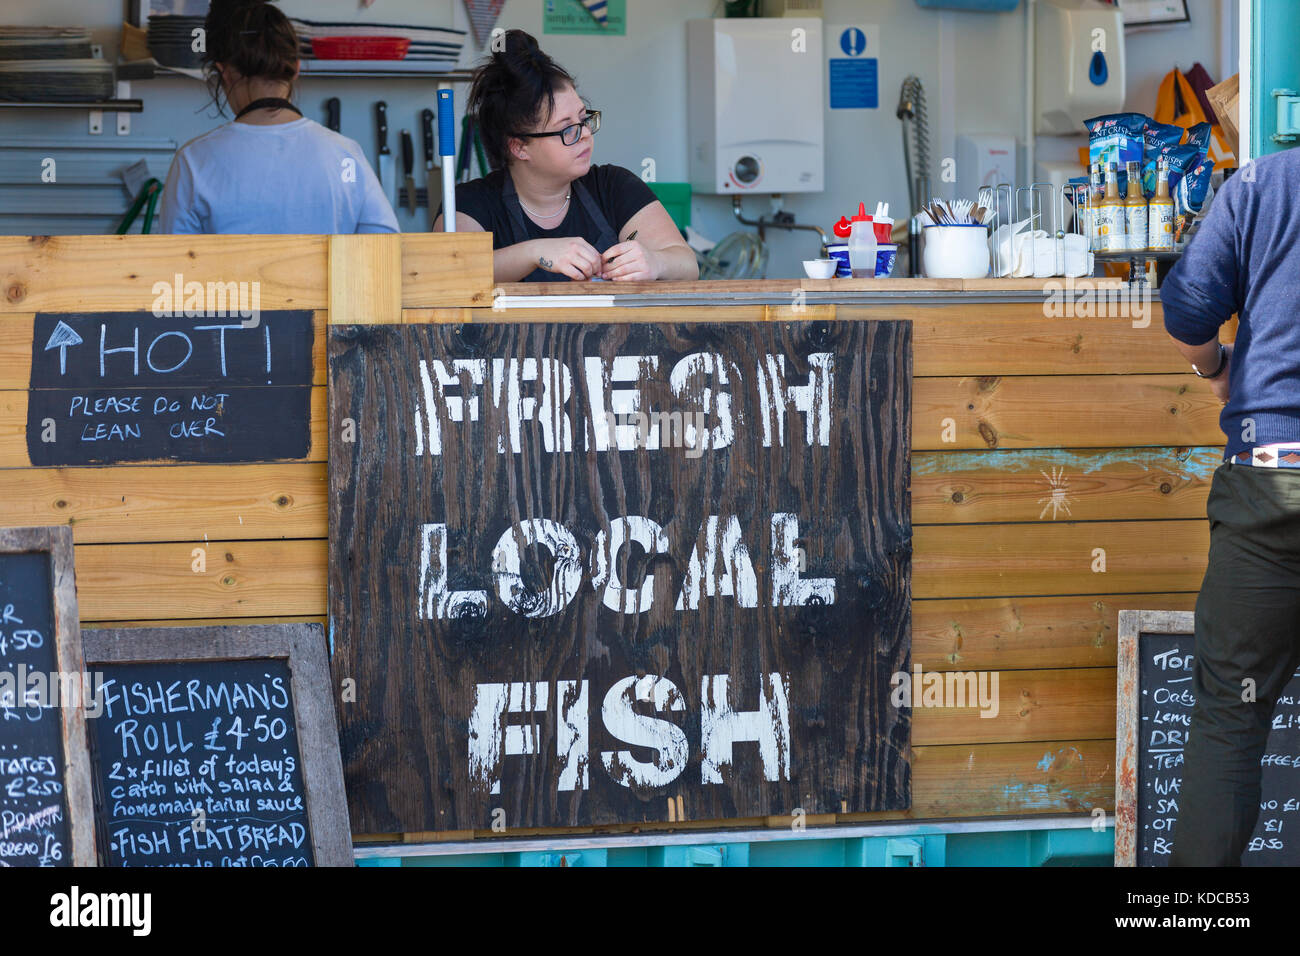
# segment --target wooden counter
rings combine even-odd
[[[569,308],[583,321],[685,322],[910,319],[914,324],[912,515],[914,533],[912,661],[928,670],[999,670],[1001,711],[991,720],[970,709],[916,709],[913,718],[913,808],[906,813],[845,815],[839,819],[942,818],[1113,810],[1117,612],[1122,608],[1191,610],[1204,572],[1208,539],[1204,500],[1222,449],[1218,402],[1180,357],[1164,331],[1158,300],[1145,316],[1059,317],[1044,303],[1057,286],[1038,280],[862,280],[492,286],[488,236],[390,237],[109,237],[0,240],[0,504],[4,525],[72,524],[83,627],[325,619],[327,540],[324,326],[330,322],[557,322]],[[150,310],[153,284],[178,272],[201,279],[261,281],[263,308],[308,308],[317,313],[310,452],[304,460],[253,465],[146,464],[84,468],[32,468],[25,440],[34,312]],[[206,572],[191,569],[195,547],[207,548]],[[789,825],[775,819],[725,821],[726,825]],[[666,828],[719,826],[721,821],[692,821]],[[1117,280],[1094,280],[1106,300]]]

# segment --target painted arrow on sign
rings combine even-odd
[[[83,340],[76,331],[60,319],[53,331],[45,347],[46,351],[56,348],[60,349],[60,374],[66,374],[66,351],[68,347],[82,344]]]

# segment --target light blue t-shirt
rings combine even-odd
[[[359,144],[305,117],[285,124],[259,125],[231,122],[192,140],[179,149],[172,162],[161,201],[159,231],[163,233],[246,234],[338,234],[399,232],[394,211]]]

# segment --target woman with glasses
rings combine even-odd
[[[493,172],[483,178],[456,186],[456,230],[494,233],[494,273],[496,282],[609,279],[618,281],[698,278],[697,260],[661,203],[639,177],[621,166],[592,164],[593,138],[600,125],[600,112],[588,109],[577,92],[572,76],[542,52],[532,36],[517,29],[506,31],[504,48],[476,70],[468,103]],[[433,230],[444,231],[440,209]]]

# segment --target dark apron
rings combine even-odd
[[[582,205],[587,215],[597,227],[598,237],[593,245],[603,257],[606,250],[618,243],[618,236],[599,206],[579,179],[572,182],[572,191]],[[504,176],[503,199],[508,214],[511,230],[506,245],[514,245],[532,239],[528,231],[524,212],[508,168]],[[547,272],[539,267],[535,271],[524,277],[524,281],[573,281],[565,274]]]

